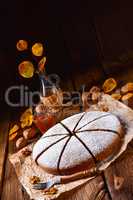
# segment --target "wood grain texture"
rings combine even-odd
[[[9,161],[7,157],[8,151],[11,152],[9,151],[13,152],[14,147],[15,146],[10,143],[11,145],[8,146],[8,135],[9,125],[10,121],[8,116],[6,116],[6,120],[2,121],[1,124],[1,128],[2,126],[1,132],[3,140],[2,144],[0,144],[1,145],[3,146],[3,150],[0,155],[3,159],[3,185],[1,197],[1,200],[7,200],[9,199],[18,200],[18,196],[19,198],[19,200],[21,200],[23,199],[21,187],[16,175],[15,171],[13,167]],[[2,170],[2,168],[0,165],[0,170]],[[5,161],[5,166],[4,164]]]
[[[3,182],[4,172],[5,165],[7,154],[8,138],[8,133],[9,123],[8,118],[6,115],[6,120],[2,120],[0,124],[0,195],[1,197],[2,189]]]
[[[102,188],[104,188],[104,184],[101,176],[99,176],[94,179],[90,181],[82,186],[79,187],[72,191],[70,191],[70,192],[66,194],[62,194],[62,196],[60,196],[58,200],[94,200],[100,198],[101,195],[99,191],[102,191]]]
[[[7,159],[6,164],[5,172],[4,185],[3,189],[2,200],[3,200],[7,199],[5,200],[11,199],[16,200],[30,200],[30,199],[27,193],[23,187],[21,185],[18,179],[15,171],[13,167],[13,166],[9,160],[10,159]],[[16,151],[15,143],[12,141],[11,141],[8,146],[8,155],[11,154],[15,153]],[[19,196],[19,199],[18,198]]]
[[[78,90],[82,87],[80,86],[86,86],[86,88],[87,90],[91,88],[91,87],[95,85],[99,85],[99,83],[102,83],[105,78],[103,74],[103,70],[99,67],[100,68],[96,67],[93,67],[93,68],[85,72],[78,73],[78,74],[74,79],[75,83],[75,87],[77,91]]]
[[[133,3],[131,0],[123,1],[108,1],[102,0],[102,2],[97,2],[97,6],[95,7],[96,11],[94,15],[95,19],[96,26],[98,34],[98,36],[104,56],[104,60],[108,61],[110,60],[111,61],[123,54],[133,49],[133,37],[132,39],[133,30],[131,26],[130,25],[130,20],[132,17],[132,11]]]
[[[12,200],[10,199],[17,200],[23,200],[22,188],[18,180],[15,172],[13,167],[9,161],[8,158],[6,162],[5,175],[3,187],[2,198],[0,199],[5,200],[10,200],[8,199]]]
[[[113,200],[117,199],[118,200],[132,200],[133,196],[133,147],[129,145],[127,150],[114,162],[105,172],[105,177],[107,181],[108,186],[111,196]],[[117,189],[116,184],[118,182],[114,181],[118,179],[115,178],[123,178],[124,181],[120,188],[121,189]]]

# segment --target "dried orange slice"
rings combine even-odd
[[[126,84],[121,88],[121,92],[124,94],[128,93],[129,92],[133,92],[133,83],[131,82],[130,82]]]
[[[129,93],[125,94],[122,98],[122,101],[126,101],[132,98],[133,97],[133,93]]]
[[[129,93],[125,94],[122,98],[122,102],[128,106],[132,108],[133,108],[133,93]]]
[[[22,114],[20,118],[21,126],[23,128],[31,126],[33,122],[33,113],[31,108],[27,108],[29,109],[25,109],[27,110]]]
[[[117,86],[117,83],[115,79],[114,78],[110,78],[106,80],[105,81],[103,85],[103,89],[105,93],[109,93],[114,90]]]
[[[38,69],[40,72],[44,72],[45,69],[46,57],[43,57],[38,64]]]
[[[17,50],[19,51],[23,51],[28,49],[28,42],[25,40],[19,40],[16,45]]]
[[[13,133],[13,134],[9,136],[9,141],[11,141],[15,140],[18,135],[18,132],[17,132]]]
[[[110,96],[113,96],[111,97],[117,100],[120,100],[121,98],[121,94],[117,93],[114,93]]]
[[[10,130],[9,133],[9,141],[11,141],[15,139],[17,137],[18,133],[18,132],[20,128],[16,123]]]
[[[24,62],[20,63],[18,67],[19,73],[22,77],[27,78],[31,78],[34,74],[34,68],[33,64],[29,61],[22,61]]]
[[[32,51],[33,55],[38,56],[42,56],[43,54],[43,45],[40,43],[35,43],[32,47]]]

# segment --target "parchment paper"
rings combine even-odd
[[[29,194],[31,199],[38,200],[48,200],[55,199],[64,193],[74,189],[75,188],[87,182],[93,178],[95,177],[90,177],[80,180],[75,181],[67,184],[63,184],[59,185],[56,186],[58,190],[57,194],[51,195],[44,195],[42,191],[37,191],[33,189],[32,190],[32,185],[29,181],[29,178],[33,176],[38,176],[42,182],[44,182],[55,176],[46,173],[46,172],[34,163],[30,156],[26,157],[23,156],[22,151],[26,148],[32,150],[33,146],[33,144],[32,144],[27,147],[26,147],[17,153],[12,155],[9,157],[16,171],[18,177],[21,183],[26,190],[28,194]],[[123,143],[121,148],[117,154],[109,159],[99,164],[98,169],[100,171],[104,170],[115,160],[126,150],[128,144],[133,138],[133,110],[128,107],[122,103],[116,100],[112,99],[112,97],[108,95],[102,95],[101,99],[98,103],[98,104],[91,106],[89,110],[98,110],[102,111],[106,109],[107,110],[118,117],[122,122],[124,126],[125,130],[125,135],[123,139]]]

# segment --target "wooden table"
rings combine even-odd
[[[107,200],[111,200],[109,199],[118,200],[132,200],[133,198],[133,142],[131,142],[128,147],[128,148],[125,153],[102,174],[97,177],[83,186],[79,188],[76,189],[76,190],[64,195],[59,198],[61,200],[102,200],[100,199]],[[1,122],[0,127],[0,190],[1,200],[29,200],[29,198],[25,191],[24,191],[17,178],[13,167],[9,161],[7,155],[11,150],[10,144],[9,146],[8,143],[8,137],[9,119],[6,118]],[[117,189],[117,184],[118,184],[115,180],[119,181],[119,177],[123,177],[124,181],[120,189]]]
[[[133,141],[128,146],[126,152],[102,174],[97,177],[81,187],[76,189],[76,190],[64,195],[59,198],[61,200],[117,200],[133,200]],[[13,167],[8,159],[8,153],[12,153],[12,147],[8,143],[8,134],[9,124],[10,120],[7,115],[3,119],[0,124],[0,200],[29,200],[29,197],[20,184],[17,178]],[[69,82],[65,85],[66,89],[75,88],[82,83],[77,79],[77,85]],[[124,181],[120,188],[119,184],[119,179]]]

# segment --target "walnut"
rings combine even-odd
[[[19,149],[20,149],[27,145],[27,141],[22,137],[20,137],[16,142],[16,148]]]
[[[89,93],[90,91],[90,94],[96,93],[101,91],[101,89],[99,87],[95,86],[94,86],[90,89]]]
[[[34,138],[37,134],[37,132],[36,128],[32,128],[34,127],[30,128],[29,128],[23,131],[23,137],[27,140]]]
[[[92,99],[93,103],[97,103],[99,101],[101,94],[100,92],[96,92],[92,93]]]
[[[36,113],[45,113],[46,111],[46,107],[42,104],[44,103],[39,103],[36,107],[35,109]]]
[[[100,111],[108,112],[109,110],[109,108],[107,107],[108,106],[103,103],[101,101],[98,105],[98,107]]]
[[[53,187],[43,190],[43,194],[46,195],[52,195],[57,193],[58,189],[54,187]]]
[[[30,155],[31,155],[32,151],[27,148],[23,150],[22,153],[23,156],[26,157]]]
[[[36,176],[32,176],[31,178],[30,176],[29,182],[32,184],[36,184],[40,182],[40,178]]]

